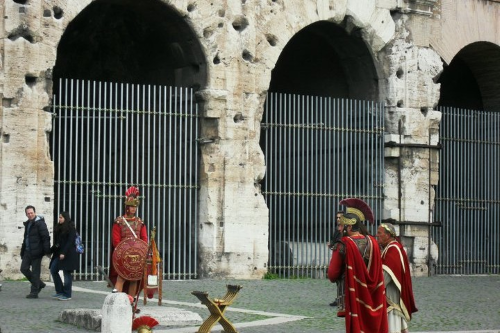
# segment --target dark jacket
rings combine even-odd
[[[52,253],[51,264],[54,258],[58,258],[60,254],[64,254],[64,259],[59,261],[59,270],[75,270],[79,268],[79,255],[76,251],[75,243],[76,235],[76,230],[72,223],[70,229],[69,227],[69,232],[66,233],[56,232],[54,236],[54,244],[51,248]]]
[[[23,222],[25,229],[23,241],[21,249],[21,259],[27,250],[26,247],[26,241],[27,235],[29,240],[29,252],[33,258],[40,258],[44,256],[50,254],[50,237],[47,226],[43,217],[37,215],[32,223],[28,236],[28,225],[30,220]]]

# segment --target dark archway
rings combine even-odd
[[[197,90],[204,87],[207,79],[205,58],[201,46],[194,33],[185,20],[172,8],[157,0],[99,0],[91,3],[69,24],[59,43],[56,64],[54,70],[54,81],[56,85],[59,78],[85,79],[109,82],[122,82],[140,84],[155,84],[188,87]]]
[[[365,100],[378,100],[378,77],[371,53],[361,36],[361,29],[355,29],[348,33],[342,25],[337,25],[330,22],[320,21],[309,26],[298,32],[288,43],[281,54],[273,71],[269,91],[276,92],[321,96],[337,98],[345,98]]]
[[[441,84],[441,91],[438,106],[490,111],[496,111],[500,110],[500,79],[500,46],[486,42],[476,42],[463,48],[444,69],[437,82]]]

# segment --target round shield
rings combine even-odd
[[[148,251],[148,244],[143,240],[135,238],[128,238],[121,241],[114,250],[113,255],[113,266],[119,275],[126,280],[136,281],[137,280],[142,280]]]

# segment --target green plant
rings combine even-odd
[[[275,273],[273,273],[267,272],[263,277],[263,279],[272,280],[276,279],[280,279],[279,275]]]

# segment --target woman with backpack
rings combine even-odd
[[[59,216],[57,225],[54,229],[54,244],[51,248],[52,256],[50,264],[50,271],[55,287],[55,294],[51,297],[64,301],[71,300],[72,292],[72,281],[73,279],[72,272],[78,268],[78,254],[75,247],[76,231],[75,225],[68,212],[61,212]],[[60,269],[63,271],[64,279],[64,283],[63,283],[59,274]]]

